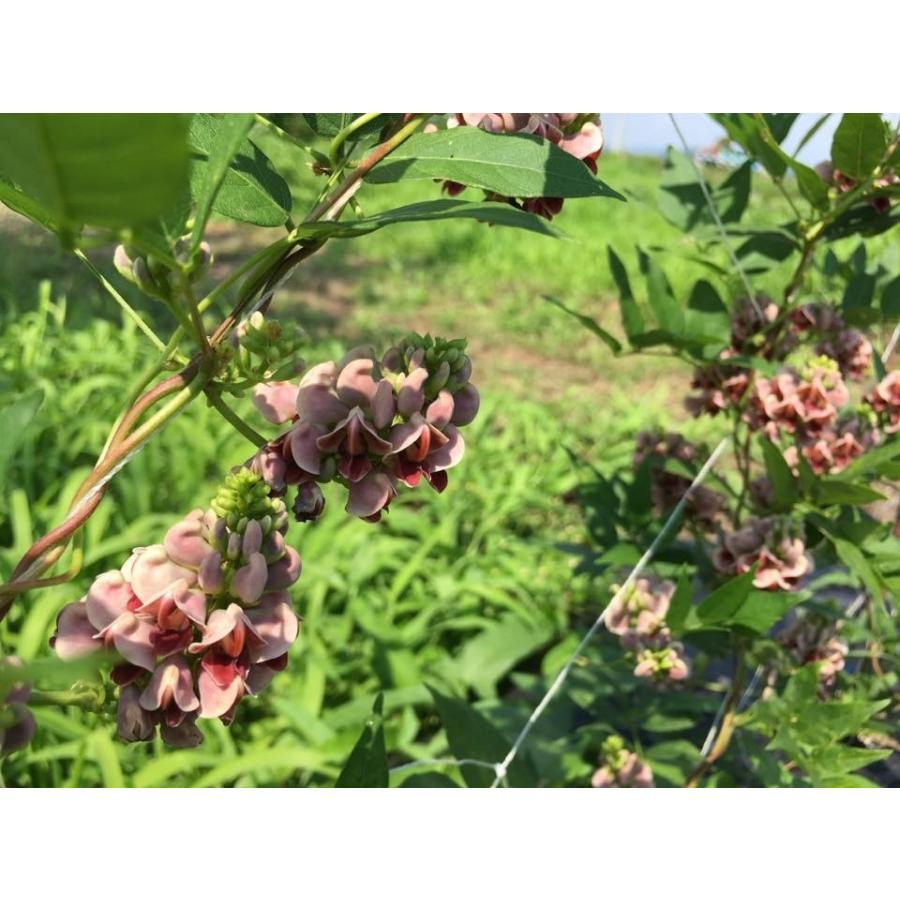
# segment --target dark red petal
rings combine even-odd
[[[225,654],[212,649],[204,655],[201,662],[202,667],[210,676],[219,688],[228,687],[240,675],[235,660]]]
[[[130,684],[146,671],[138,666],[125,662],[113,667],[110,673],[111,680],[118,686],[122,687]]]

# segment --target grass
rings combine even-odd
[[[358,241],[334,241],[307,263],[277,297],[277,313],[299,320],[311,335],[310,364],[361,341],[385,345],[411,328],[449,336],[467,335],[485,407],[465,437],[470,450],[443,495],[407,492],[378,527],[345,517],[333,492],[324,518],[314,526],[293,526],[289,538],[301,552],[305,568],[294,597],[304,625],[287,670],[260,699],[243,705],[231,730],[216,722],[204,724],[206,743],[196,752],[112,743],[113,722],[76,711],[39,710],[40,733],[29,749],[1,763],[7,785],[310,785],[331,783],[354,744],[379,690],[385,693],[386,737],[392,763],[446,753],[446,740],[426,686],[472,699],[507,737],[527,713],[526,701],[553,675],[605,597],[606,582],[577,572],[566,547],[584,544],[584,525],[572,497],[586,461],[609,473],[628,467],[635,433],[644,427],[684,422],[685,413],[674,403],[690,376],[681,363],[662,357],[613,358],[602,344],[541,298],[548,294],[620,332],[605,248],[611,242],[636,272],[631,246],[660,247],[669,277],[679,291],[709,270],[687,256],[687,240],[654,209],[662,162],[614,155],[602,160],[603,179],[629,195],[629,202],[570,200],[558,221],[569,237],[561,241],[467,222],[392,227]],[[95,458],[130,380],[152,357],[147,343],[77,261],[33,229],[0,213],[0,308],[5,309],[0,347],[0,406],[37,385],[45,392],[43,406],[8,471],[0,499],[0,575],[4,580],[33,537],[57,523],[74,488]],[[0,629],[3,647],[27,659],[42,657],[60,605],[78,598],[96,573],[120,564],[132,546],[154,542],[181,513],[206,503],[223,471],[246,457],[251,447],[202,402],[196,402],[121,473],[85,533],[85,570],[73,583],[23,597]],[[590,772],[581,726],[594,720],[601,735],[606,715],[628,716],[624,706],[657,702],[639,685],[612,692],[608,679],[622,661],[601,641],[595,670],[577,672],[570,696],[559,701],[535,735],[534,758],[549,783],[584,783]],[[692,764],[709,703],[684,697],[687,725],[658,720],[659,736],[643,734],[662,780],[676,781]],[[217,279],[261,241],[253,231],[217,221],[210,231]],[[421,198],[422,185],[366,189],[360,196],[366,214]],[[787,206],[772,185],[757,177],[753,224],[781,221]],[[170,326],[158,304],[125,290],[137,309],[164,335]],[[312,175],[297,170],[291,182],[297,200],[312,196]],[[774,291],[785,273],[774,269],[762,282]],[[110,251],[90,254],[109,273]],[[710,437],[694,423],[686,424],[689,435]]]

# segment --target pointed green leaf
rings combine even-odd
[[[212,208],[233,159],[240,149],[254,121],[253,114],[227,114],[221,117],[210,117],[211,140],[208,146],[206,164],[199,168],[199,175],[194,185],[194,197],[196,206],[192,234],[192,251],[196,250],[200,243]]]
[[[273,167],[271,162],[253,142],[244,137],[238,144],[212,205],[214,211],[229,218],[254,224],[273,227],[284,224],[289,215],[292,202],[288,185]],[[226,153],[228,140],[221,135],[224,120],[208,114],[196,114],[191,119],[188,140],[192,156],[191,173],[191,193],[196,200],[201,197],[209,180],[208,168],[215,165],[213,154]]]
[[[617,339],[604,329],[591,317],[583,314],[571,309],[556,299],[545,295],[543,299],[562,310],[575,319],[585,328],[590,331],[603,341],[615,355],[622,351],[622,345]]]
[[[887,145],[884,123],[880,115],[876,113],[845,113],[833,135],[831,151],[831,160],[834,166],[850,178],[859,180],[868,176],[879,163],[884,155]]]
[[[509,197],[524,198],[545,196],[558,198],[603,196],[624,200],[622,196],[594,177],[585,164],[550,142],[531,135],[517,134],[492,134],[477,128],[464,126],[426,134],[416,134],[392,153],[365,177],[368,182],[376,184],[392,183],[397,181],[446,179]]]
[[[497,764],[504,759],[512,743],[506,740],[487,719],[463,701],[443,695],[431,688],[449,744],[450,750],[457,760],[472,759],[491,764]],[[520,753],[510,766],[506,777],[510,785],[516,787],[535,787],[537,777],[526,754]],[[495,778],[493,771],[487,768],[466,765],[460,769],[463,778],[469,787],[489,787]]]
[[[387,787],[389,779],[382,719],[383,707],[383,695],[379,693],[373,706],[372,715],[366,723],[363,733],[357,742],[338,778],[335,786],[340,788]]]

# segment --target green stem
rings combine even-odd
[[[340,149],[346,140],[357,130],[377,118],[382,113],[365,113],[354,120],[341,130],[337,134],[332,141],[329,151],[329,157],[333,164],[336,164],[339,158]]]
[[[244,275],[264,263],[268,263],[270,258],[280,257],[283,252],[296,242],[288,237],[284,237],[274,243],[262,249],[255,254],[218,285],[204,298],[198,304],[198,310],[202,313],[207,309],[229,288]]]
[[[298,139],[286,131],[270,120],[260,114],[254,114],[254,122],[281,139],[287,141],[300,148],[312,158],[315,158],[312,148],[304,144]]]
[[[196,338],[201,352],[204,356],[208,354],[210,350],[210,345],[202,320],[195,295],[189,279],[185,274],[181,276],[182,293],[186,300],[193,329]]]
[[[746,662],[742,646],[738,645],[735,650],[734,669],[731,685],[725,703],[724,711],[718,735],[708,753],[696,767],[685,783],[685,788],[695,788],[712,767],[727,751],[734,733],[737,708],[744,686],[746,675]]]
[[[105,698],[102,686],[87,685],[64,690],[42,691],[32,690],[28,700],[29,705],[37,707],[42,706],[76,706],[83,709],[96,712],[102,712],[105,706]]]
[[[134,321],[137,326],[160,351],[165,350],[165,345],[145,321],[130,305],[81,250],[77,248],[72,252],[94,275],[105,289],[129,317]]]
[[[216,386],[212,384],[205,389],[210,404],[240,433],[257,448],[261,447],[268,443],[268,439],[257,432],[226,404]]]

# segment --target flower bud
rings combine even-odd
[[[317,483],[311,481],[303,483],[299,487],[293,507],[294,516],[298,522],[314,521],[321,515],[325,505],[325,499],[320,487]]]

